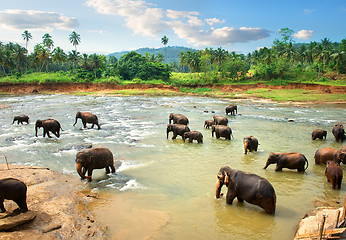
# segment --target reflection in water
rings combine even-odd
[[[10,163],[43,166],[65,173],[73,174],[78,178],[75,168],[75,155],[83,148],[89,146],[110,148],[115,158],[116,175],[106,175],[103,170],[94,170],[92,183],[83,182],[86,187],[98,192],[106,192],[110,201],[105,201],[105,206],[95,206],[95,213],[100,215],[105,222],[110,225],[114,233],[121,233],[120,239],[137,239],[149,236],[154,239],[292,239],[295,225],[307,210],[312,210],[315,199],[321,199],[325,202],[342,202],[346,188],[343,184],[340,191],[332,190],[324,175],[324,166],[315,166],[313,156],[317,149],[326,147],[341,148],[344,144],[335,142],[331,133],[332,126],[337,122],[342,122],[346,119],[345,106],[340,105],[332,106],[297,107],[246,101],[237,103],[239,116],[227,116],[234,138],[230,141],[211,137],[211,130],[203,127],[205,120],[212,119],[213,115],[225,115],[225,107],[231,103],[227,100],[189,97],[105,97],[83,96],[37,95],[33,96],[0,96],[0,105],[9,105],[9,108],[0,109],[0,155],[6,155]],[[226,205],[225,199],[217,200],[214,193],[217,171],[224,165],[264,177],[273,185],[277,196],[277,206],[275,216],[268,215],[259,207],[246,203],[241,204],[235,200],[233,205]],[[204,137],[204,144],[184,144],[181,138],[174,140],[166,139],[166,127],[168,116],[171,112],[184,114],[190,119],[189,129],[200,131]],[[263,169],[270,152],[299,152],[305,155],[309,162],[309,167],[304,174],[286,169],[282,172],[274,172],[275,164]],[[34,137],[34,122],[38,119],[54,118],[59,121],[63,129],[60,139],[50,138]],[[80,125],[73,126],[77,111],[88,111],[98,116],[101,129],[81,129]],[[243,138],[252,135],[259,140],[258,152],[244,155]],[[327,140],[311,141],[311,132],[319,127],[328,131]],[[14,115],[27,114],[30,118],[30,125],[11,125]],[[137,231],[132,234],[128,230],[135,226]],[[287,119],[295,119],[289,123]]]

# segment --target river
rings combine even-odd
[[[211,130],[203,129],[204,121],[216,114],[225,116],[225,109],[231,102],[227,100],[193,97],[145,97],[42,95],[8,96],[0,96],[0,105],[10,106],[1,109],[0,130],[0,155],[6,155],[10,163],[14,164],[44,166],[57,171],[78,176],[75,170],[75,154],[86,144],[108,148],[114,153],[117,175],[106,175],[103,170],[94,170],[92,183],[83,182],[86,188],[91,188],[95,192],[103,193],[104,204],[94,207],[95,215],[102,219],[103,223],[110,225],[110,232],[119,239],[142,239],[146,237],[153,239],[292,239],[299,219],[308,211],[314,209],[314,201],[331,202],[343,202],[346,186],[342,185],[341,190],[333,190],[324,175],[325,166],[315,166],[313,156],[317,149],[326,147],[341,148],[344,144],[335,142],[331,132],[333,125],[338,122],[345,122],[346,116],[345,105],[336,105],[294,106],[245,100],[237,102],[232,100],[232,104],[238,105],[238,116],[227,116],[234,138],[230,141],[211,137]],[[236,199],[232,205],[226,205],[225,198],[215,199],[216,173],[224,164],[236,169],[254,173],[267,179],[274,187],[277,197],[276,216],[267,215],[261,208],[246,203],[240,204]],[[301,152],[309,159],[309,167],[304,174],[286,169],[282,172],[275,172],[273,164],[264,171],[263,167],[270,152]],[[189,129],[200,131],[204,137],[204,144],[183,142],[179,136],[176,140],[171,140],[172,132],[166,140],[166,128],[169,113],[181,113],[190,119]],[[43,138],[41,128],[38,137],[34,136],[34,124],[37,119],[54,118],[61,123],[63,130],[60,138]],[[76,111],[86,111],[97,114],[102,129],[82,129],[81,120],[73,127]],[[255,136],[260,143],[258,152],[244,155],[242,139],[251,135]],[[311,132],[319,127],[328,131],[327,140],[311,140]],[[27,114],[31,121],[29,125],[11,125],[14,115]],[[221,190],[226,194],[226,186]],[[295,122],[287,122],[291,118]]]

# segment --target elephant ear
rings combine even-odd
[[[228,187],[229,184],[231,180],[228,172],[224,172],[225,180],[224,179],[224,184]]]

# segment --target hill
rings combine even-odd
[[[156,55],[161,54],[164,56],[164,63],[180,62],[179,58],[180,52],[195,51],[197,50],[195,49],[179,46],[169,46],[165,48],[167,49],[165,54],[165,49],[164,47],[158,48],[140,48],[134,51],[140,54],[145,55],[145,53],[148,53]],[[130,52],[131,51],[122,51],[120,52],[115,52],[108,55],[109,56],[114,56],[119,60],[121,56]]]

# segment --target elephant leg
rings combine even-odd
[[[94,122],[91,127],[92,128],[94,128],[94,124],[95,126]]]
[[[83,126],[85,128],[87,128],[86,123],[86,121],[84,120],[82,120]]]
[[[228,189],[226,196],[226,203],[228,204],[232,204],[234,199],[235,199],[236,195],[236,194],[232,192],[229,190]]]
[[[92,180],[92,173],[93,169],[88,169],[88,181],[91,182]]]
[[[177,135],[177,133],[173,132],[173,137],[172,138],[173,140],[176,139]]]
[[[237,199],[239,202],[243,203],[245,201],[243,199],[238,196]]]
[[[219,139],[220,138],[220,134],[216,132],[216,138]]]
[[[52,132],[58,139],[60,136],[59,131],[55,131],[57,132]]]
[[[4,200],[5,199],[0,199],[0,209],[1,211],[0,212],[5,212],[6,210],[4,207],[4,202],[3,204]]]
[[[85,175],[87,171],[88,170],[84,167],[83,166],[82,171],[83,176],[85,176]],[[84,178],[83,177],[83,179],[84,179]]]
[[[110,173],[110,169],[109,166],[106,166],[105,171],[106,169],[106,174],[109,174]]]
[[[111,172],[114,173],[115,173],[115,169],[114,165],[111,165],[110,168],[111,168]]]
[[[96,124],[98,128],[98,130],[101,129],[99,124],[97,122]]]
[[[337,182],[338,189],[342,188],[341,187],[342,179],[339,178]]]
[[[21,211],[22,212],[26,212],[28,210],[26,202],[26,199],[22,200],[15,200],[16,203],[19,207]]]
[[[275,171],[282,171],[282,166],[277,165],[275,169]]]
[[[189,143],[192,143],[193,142],[193,138],[189,138]]]
[[[51,138],[52,138],[49,133],[49,130],[46,131],[48,137]]]

